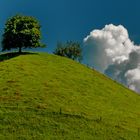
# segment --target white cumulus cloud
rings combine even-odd
[[[85,47],[84,48],[85,55],[85,59],[89,65],[94,67],[98,70],[105,73],[116,80],[117,80],[128,86],[135,91],[140,93],[140,87],[139,89],[140,81],[140,47],[135,45],[134,44],[130,39],[129,36],[127,29],[125,28],[121,25],[116,26],[112,24],[108,24],[110,25],[106,25],[103,29],[99,30],[93,30],[84,40]]]
[[[140,67],[138,67],[138,68],[130,70],[127,71],[125,75],[127,79],[127,83],[130,89],[131,89],[137,92],[140,92]]]

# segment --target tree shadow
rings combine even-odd
[[[23,53],[14,52],[10,53],[12,52],[8,53],[0,54],[0,62],[11,59],[12,58],[22,55],[29,55],[29,54],[33,55],[37,55],[39,53],[29,52],[21,52]]]

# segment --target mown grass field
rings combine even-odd
[[[14,140],[19,139],[24,140],[79,140],[140,140],[140,96],[129,90],[121,85],[101,74],[69,59],[45,53],[29,53],[9,58],[4,56],[0,56],[0,133],[0,140],[6,139]]]

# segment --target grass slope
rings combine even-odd
[[[22,55],[14,57],[5,61],[0,62],[0,139],[17,139],[54,140],[64,140],[62,139],[71,140],[76,140],[78,139],[85,140],[140,140],[140,96],[113,81],[101,74],[69,59],[43,53],[34,54]]]

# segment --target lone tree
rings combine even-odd
[[[18,48],[20,53],[22,52],[22,48],[32,48],[41,47],[45,47],[45,45],[44,45],[40,42],[41,36],[40,28],[41,28],[40,24],[39,24],[38,20],[33,17],[29,16],[17,15],[8,19],[5,25],[4,34],[3,33],[2,47],[2,51],[9,50],[11,50],[13,48]]]
[[[54,54],[70,58],[71,59],[81,61],[82,59],[82,50],[79,43],[78,42],[68,41],[65,43],[60,43],[60,41],[57,45],[57,47],[55,51],[54,50]]]

